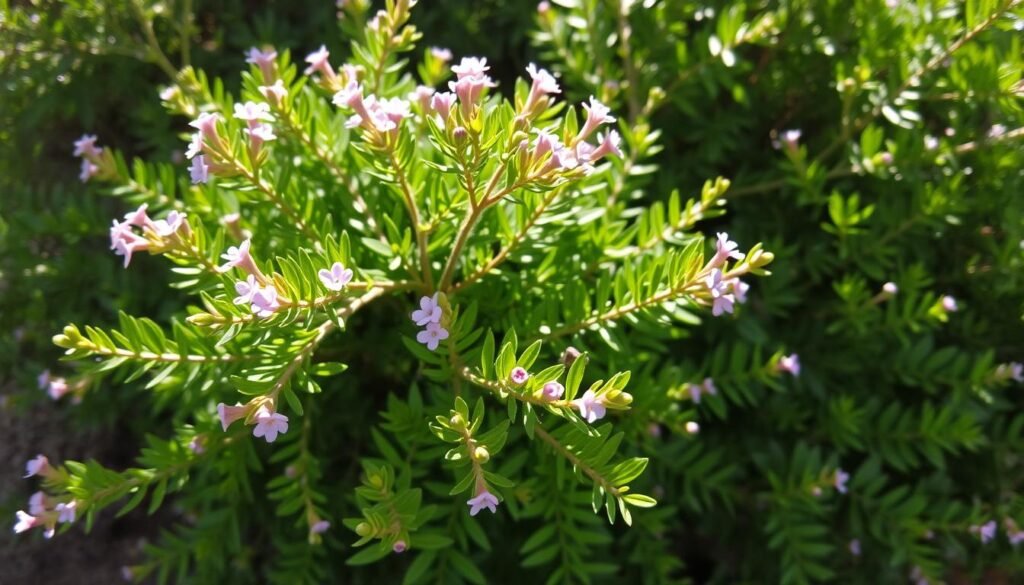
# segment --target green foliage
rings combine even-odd
[[[0,325],[64,329],[54,340],[72,364],[56,367],[88,420],[138,416],[124,442],[144,444],[135,466],[118,472],[98,462],[54,461],[41,486],[56,501],[76,503],[86,530],[99,514],[177,509],[132,568],[136,580],[208,583],[482,583],[511,580],[554,583],[906,582],[1012,580],[1024,574],[1017,455],[1024,446],[1019,398],[1024,279],[1022,177],[1021,2],[733,2],[557,0],[533,12],[513,3],[387,1],[378,15],[366,0],[309,9],[298,26],[263,12],[219,31],[242,8],[231,3],[131,1],[122,5],[67,3],[32,20],[33,8],[3,6],[4,38],[35,50],[5,60],[4,70],[20,72],[0,116],[4,145],[23,145],[55,105],[82,91],[73,108],[114,109],[73,79],[68,89],[44,89],[41,80],[67,69],[83,73],[118,54],[139,60],[104,79],[142,85],[132,119],[147,122],[122,135],[82,117],[104,145],[86,191],[111,196],[61,207],[73,190],[23,178],[0,216],[3,307],[28,307],[24,321],[0,313]],[[498,84],[476,105],[457,102],[446,118],[421,105],[414,94],[420,84],[446,90],[453,68],[428,45],[464,46],[489,59]],[[570,146],[580,142],[591,95],[612,108],[624,153],[596,161],[591,172],[535,154],[539,129]],[[145,242],[122,275],[120,256],[84,255],[76,244],[101,239],[110,219],[145,203],[149,219],[129,230]],[[195,186],[181,160],[168,165],[188,123],[203,113],[221,116],[201,148],[211,178]],[[538,62],[558,73],[562,94],[534,103],[515,43],[532,37]],[[408,99],[411,109],[391,130],[359,118],[350,83],[378,99]],[[235,106],[261,103],[276,138],[255,146]],[[429,346],[412,311],[432,296],[447,337]],[[332,73],[303,74],[300,55],[325,41]],[[277,58],[239,73],[243,48],[273,42]],[[46,295],[64,283],[84,293],[66,307],[47,307]],[[5,148],[1,175],[19,177],[27,154]],[[740,258],[720,258],[713,233],[745,243]],[[270,446],[250,432],[272,422],[270,414],[288,417]],[[268,311],[243,292],[246,278],[275,297]],[[187,227],[167,233],[157,228],[172,212],[187,213]],[[343,287],[320,275],[338,263],[353,276]],[[16,376],[27,383],[45,364],[34,355]],[[475,19],[484,15],[511,24],[497,36]],[[716,317],[724,293],[735,295],[734,316]],[[248,241],[249,264],[223,256]],[[981,538],[989,521],[998,528],[994,541]]]

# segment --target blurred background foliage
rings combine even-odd
[[[992,375],[997,363],[1024,360],[1024,203],[1021,14],[1020,2],[840,0],[778,2],[558,0],[543,14],[532,1],[424,0],[413,14],[427,44],[488,58],[503,89],[532,60],[559,71],[569,100],[593,94],[612,103],[629,123],[662,130],[647,149],[631,144],[631,176],[609,221],[635,216],[632,208],[663,200],[674,190],[694,194],[706,179],[719,175],[732,179],[727,216],[702,225],[707,233],[726,229],[740,242],[763,240],[776,254],[772,277],[756,284],[750,307],[736,320],[713,321],[650,347],[669,366],[635,375],[634,383],[669,389],[707,375],[718,380],[726,398],[701,407],[701,447],[679,429],[696,411],[665,393],[637,397],[632,437],[644,442],[657,488],[676,497],[638,518],[638,529],[609,538],[599,528],[581,563],[604,551],[621,551],[605,582],[684,583],[855,582],[854,573],[875,582],[905,582],[910,574],[937,582],[1010,582],[1024,575],[1024,556],[1005,540],[982,549],[967,529],[989,517],[1024,519],[1019,455],[1024,446],[1019,389]],[[160,320],[181,309],[157,265],[143,262],[129,277],[106,253],[107,220],[123,211],[118,203],[78,183],[70,143],[84,132],[99,134],[102,143],[151,161],[181,161],[183,120],[165,115],[157,96],[179,66],[191,63],[236,92],[245,49],[269,44],[298,56],[325,44],[337,58],[346,54],[345,26],[331,1],[0,1],[0,386],[10,408],[23,409],[46,399],[33,389],[35,376],[58,357],[49,335],[83,314],[96,324],[115,323],[118,309]],[[140,436],[159,413],[135,412],[100,393],[83,403],[81,419]],[[804,373],[786,393],[769,386],[754,355],[784,349],[801,355]],[[851,504],[808,500],[807,488],[840,457],[853,474]],[[487,575],[515,575],[521,560],[514,552],[487,555]],[[396,583],[409,561],[353,572],[353,582],[375,578]],[[342,450],[371,442],[363,432],[325,442]],[[252,582],[258,562],[245,561],[232,582]],[[938,310],[943,293],[957,298],[958,314]],[[437,582],[474,581],[465,567]],[[895,298],[878,300],[883,282],[900,287]],[[358,413],[362,420],[377,420],[372,402]],[[865,549],[862,557],[847,550],[852,537]],[[796,129],[801,136],[787,147],[785,131]]]

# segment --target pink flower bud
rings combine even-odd
[[[518,386],[524,385],[529,378],[529,373],[524,368],[516,366],[512,371],[510,375],[510,379],[512,383]]]
[[[455,103],[457,98],[455,94],[450,92],[438,92],[431,95],[431,106],[433,111],[437,113],[446,124],[448,121],[452,107]]]
[[[264,81],[268,84],[276,79],[276,64],[277,52],[272,48],[264,51],[254,47],[249,49],[247,55],[246,62],[252,64],[256,64],[261,71]]]
[[[236,404],[235,406],[230,406],[220,402],[217,406],[218,416],[221,422],[223,431],[227,431],[228,427],[236,421],[247,417],[251,409],[249,405]]]

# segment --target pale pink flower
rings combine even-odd
[[[148,204],[142,204],[134,211],[125,214],[124,219],[125,223],[137,227],[150,227],[152,222],[148,215]]]
[[[48,394],[52,400],[58,400],[70,391],[70,387],[65,379],[60,377],[51,379],[48,385]]]
[[[256,265],[250,253],[251,239],[246,239],[238,246],[230,246],[226,253],[222,254],[221,258],[228,262],[217,269],[221,272],[225,272],[233,268],[237,267],[250,274],[255,275],[258,279],[263,280],[262,274]]]
[[[883,293],[888,294],[886,295],[892,296],[898,293],[898,287],[895,283],[891,282],[886,282],[882,288]]]
[[[324,269],[319,270],[318,275],[322,283],[328,290],[335,291],[340,291],[353,279],[353,270],[345,268],[341,262],[335,262],[332,266],[330,270]]]
[[[943,309],[947,312],[955,312],[958,310],[958,306],[957,302],[955,298],[949,295],[946,295],[941,298],[941,305]]]
[[[562,145],[558,137],[545,131],[537,129],[537,136],[534,147],[533,158],[536,161],[540,161],[546,155],[561,149]]]
[[[579,167],[579,161],[574,150],[569,148],[561,147],[553,152],[547,164],[541,169],[540,174],[542,175],[555,170],[571,170]]]
[[[449,81],[449,87],[458,97],[462,110],[463,117],[468,120],[472,115],[473,111],[480,99],[485,88],[495,87],[496,85],[490,77],[484,73],[490,68],[486,66],[486,59],[464,58],[460,64],[451,68],[457,75],[457,81]]]
[[[476,516],[481,510],[485,508],[489,509],[492,513],[496,513],[496,508],[499,502],[495,495],[491,493],[485,488],[478,492],[477,496],[468,500],[467,503],[470,508],[470,516]]]
[[[580,142],[584,141],[603,124],[615,122],[615,118],[609,115],[611,110],[592,95],[588,104],[583,102],[582,106],[587,112],[587,118],[582,129],[579,132],[576,138],[576,142]]]
[[[46,475],[50,469],[50,465],[48,460],[44,455],[40,454],[26,463],[26,475],[23,477],[27,478],[35,476]]]
[[[176,86],[172,85],[164,88],[159,92],[159,96],[162,101],[170,101],[176,98],[180,93],[180,89]]]
[[[714,383],[712,378],[706,377],[702,383],[702,389],[705,394],[712,395],[717,395],[717,389]]]
[[[560,399],[564,394],[564,386],[560,383],[556,381],[552,381],[545,384],[542,389],[542,393],[545,398],[552,401]]]
[[[411,317],[415,324],[419,326],[427,325],[429,323],[439,323],[442,317],[443,311],[439,304],[439,296],[436,292],[432,297],[423,296],[420,300],[420,309],[413,311]]]
[[[837,469],[833,481],[833,485],[838,492],[842,494],[846,494],[848,490],[847,483],[850,477],[848,473],[841,469]]]
[[[204,184],[208,182],[209,178],[209,168],[204,155],[199,155],[192,159],[192,163],[189,169],[192,184]]]
[[[994,373],[995,377],[1001,380],[1006,380],[1011,379],[1017,382],[1024,382],[1024,364],[1017,362],[1012,362],[1004,364],[1000,364],[996,369]]]
[[[335,93],[332,100],[334,104],[340,107],[345,107],[353,109],[360,115],[364,117],[370,117],[365,112],[363,101],[363,87],[355,80],[350,80],[344,88]]]
[[[252,127],[256,122],[263,121],[273,121],[274,119],[270,113],[270,109],[268,103],[260,103],[249,101],[242,104],[238,103],[234,104],[234,118],[245,121]]]
[[[314,73],[319,73],[327,78],[331,78],[336,75],[328,60],[330,55],[325,46],[321,45],[319,49],[305,57],[305,62],[311,64],[304,71],[305,75],[311,75]]]
[[[246,281],[237,281],[234,286],[238,296],[233,299],[233,303],[239,305],[245,305],[251,303],[255,295],[262,287],[253,274],[248,274]]]
[[[211,144],[215,145],[220,144],[221,140],[216,123],[220,120],[220,115],[215,113],[201,112],[198,117],[188,125],[198,130],[206,144]]]
[[[443,121],[447,123],[452,108],[456,101],[457,97],[453,92],[437,92],[432,95],[431,100],[431,108],[440,116]]]
[[[385,131],[397,128],[401,121],[412,115],[409,101],[398,98],[386,98],[375,101],[375,106],[377,111],[373,117],[374,124],[378,126],[378,130]],[[392,124],[385,128],[381,126],[381,122],[386,119]]]
[[[279,413],[270,411],[266,406],[261,406],[257,412],[255,418],[256,424],[253,430],[253,437],[263,437],[269,443],[274,442],[279,434],[283,434],[287,432],[288,428],[288,417]]]
[[[697,384],[687,383],[686,388],[690,395],[691,400],[696,404],[698,404],[702,401],[703,390],[701,385]]]
[[[269,102],[274,105],[278,105],[284,101],[288,94],[288,91],[284,85],[282,80],[278,79],[273,85],[267,86],[259,86],[258,89],[262,96]]]
[[[484,76],[489,69],[486,58],[464,57],[459,64],[451,67],[452,72],[454,72],[459,80],[469,77],[479,77]]]
[[[720,232],[716,234],[717,238],[715,243],[716,247],[716,251],[710,263],[714,267],[719,267],[729,259],[733,259],[738,260],[744,258],[743,254],[737,251],[738,245],[736,242],[729,240],[728,234],[724,232]]]
[[[621,137],[617,131],[611,130],[606,135],[598,134],[598,138],[599,146],[587,155],[587,160],[591,162],[596,161],[610,154],[621,158],[623,154],[620,148],[621,141]],[[582,142],[579,144],[587,144]]]
[[[433,57],[443,62],[449,62],[453,58],[453,54],[450,50],[446,48],[436,47],[431,47],[430,52]]]
[[[530,63],[526,69],[532,80],[531,89],[523,109],[524,113],[530,113],[537,105],[542,103],[548,95],[561,93],[560,88],[556,80],[549,72]]]
[[[79,157],[94,158],[99,157],[102,153],[102,149],[96,146],[97,135],[84,134],[79,139],[74,142],[74,147],[73,156]]]
[[[255,64],[260,68],[265,81],[270,81],[276,77],[276,65],[275,61],[277,57],[276,51],[272,48],[268,50],[264,51],[254,47],[249,49],[247,54],[246,63]]]
[[[314,534],[323,534],[329,529],[331,525],[329,521],[321,520],[314,523],[310,528],[310,532]]]
[[[425,116],[431,114],[431,107],[432,97],[436,91],[432,88],[424,85],[419,85],[414,91],[409,93],[407,97],[409,101],[418,101]]]
[[[392,549],[394,553],[400,554],[404,552],[407,548],[407,543],[403,540],[398,540],[393,544]]]
[[[526,383],[530,376],[526,369],[518,366],[511,371],[510,378],[511,382],[516,385],[520,386]]]
[[[591,423],[604,417],[606,413],[606,408],[603,403],[601,397],[596,396],[592,390],[587,390],[582,397],[572,401],[573,405],[579,410],[581,418]]]
[[[263,143],[274,140],[277,138],[273,130],[273,127],[268,124],[258,124],[251,128],[247,128],[243,131],[250,137],[250,143],[252,148],[257,151],[262,147]]]
[[[193,436],[188,445],[189,449],[196,455],[201,455],[205,451],[204,442],[201,436]]]
[[[711,294],[712,300],[712,312],[713,316],[719,316],[725,313],[733,313],[734,302],[735,300],[734,296],[725,292],[722,279],[722,273],[720,269],[714,268],[711,272],[706,280],[706,284]]]
[[[201,133],[197,132],[192,135],[191,140],[185,154],[186,158],[190,160],[203,151],[203,138]]]
[[[449,338],[449,332],[438,323],[431,322],[426,325],[426,328],[418,333],[416,338],[419,343],[425,344],[430,351],[436,350],[440,342]]]
[[[977,525],[969,527],[969,531],[979,536],[983,544],[986,544],[995,538],[997,530],[997,523],[993,519],[981,525]]]
[[[79,177],[80,181],[84,183],[99,172],[99,167],[93,163],[88,159],[83,158],[81,164],[81,169]]]
[[[134,251],[147,249],[149,245],[148,240],[134,233],[128,221],[120,222],[114,220],[110,230],[111,248],[117,256],[124,256],[124,266],[126,269],[129,265]]]
[[[799,141],[801,137],[801,130],[797,129],[792,129],[790,130],[786,130],[781,133],[779,140],[774,142],[773,146],[777,149],[785,148],[791,150],[796,150],[799,145]]]
[[[236,421],[247,417],[250,410],[250,406],[238,404],[230,406],[220,402],[217,406],[218,416],[221,422],[223,431],[227,431],[228,427]]]
[[[733,278],[725,281],[725,284],[730,287],[736,301],[742,304],[746,302],[747,298],[747,293],[749,290],[750,286],[742,281],[738,278]]]
[[[46,369],[41,372],[37,377],[37,384],[39,389],[44,389],[48,387],[51,376],[50,370]]]
[[[37,491],[30,496],[29,503],[29,513],[34,516],[38,516],[46,512],[46,495],[41,491]]]
[[[254,314],[261,318],[267,318],[273,315],[280,307],[280,303],[278,299],[278,290],[272,285],[261,289],[254,294],[251,303],[251,309]]]
[[[163,219],[155,220],[152,224],[152,228],[157,235],[165,238],[177,233],[187,226],[186,214],[173,210]]]
[[[692,435],[696,434],[700,432],[700,427],[698,422],[692,421],[687,421],[684,427],[686,432]]]
[[[546,0],[542,0],[544,1],[539,2],[537,6],[537,12],[542,16],[547,14],[551,8],[551,4]]]
[[[17,521],[13,529],[16,534],[19,534],[27,531],[36,526],[40,525],[40,521],[35,517],[19,509],[16,513]]]
[[[55,510],[58,514],[57,522],[62,523],[73,523],[76,518],[76,512],[77,504],[74,500],[67,503],[58,503],[55,508]]]
[[[778,371],[788,373],[794,376],[800,376],[801,367],[799,357],[796,353],[791,355],[782,357],[777,365]]]

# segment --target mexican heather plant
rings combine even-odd
[[[271,504],[288,521],[273,540],[285,554],[273,571],[282,582],[317,581],[323,568],[295,559],[316,557],[321,540],[347,526],[362,549],[348,562],[365,564],[395,553],[423,551],[409,571],[412,581],[434,565],[450,564],[472,581],[477,575],[465,555],[475,546],[488,546],[479,526],[481,512],[547,520],[529,544],[568,555],[551,578],[575,579],[605,571],[573,551],[588,538],[577,507],[631,524],[635,508],[651,508],[656,500],[630,489],[649,463],[614,429],[634,400],[627,383],[646,356],[583,351],[596,337],[614,348],[619,340],[707,315],[732,315],[749,295],[745,277],[764,274],[773,256],[756,244],[743,250],[723,232],[708,242],[692,229],[697,222],[717,215],[727,180],[708,181],[698,197],[685,202],[677,195],[653,218],[601,224],[630,171],[622,166],[623,149],[651,149],[655,135],[621,123],[594,97],[576,105],[562,100],[560,82],[532,63],[507,98],[495,93],[486,58],[467,57],[452,65],[449,51],[426,49],[415,80],[403,58],[421,37],[408,21],[414,0],[389,1],[353,45],[351,61],[335,68],[325,47],[308,55],[304,72],[270,46],[250,50],[238,100],[189,67],[160,95],[169,111],[190,119],[186,168],[127,161],[88,134],[74,144],[83,182],[115,184],[114,193],[137,206],[110,226],[111,259],[129,269],[145,255],[164,257],[178,277],[175,287],[196,298],[187,315],[166,325],[122,313],[117,329],[69,325],[54,340],[77,365],[75,376],[39,378],[54,398],[84,395],[143,378],[161,408],[168,408],[173,427],[149,438],[138,467],[116,472],[95,462],[49,461],[43,454],[28,464],[27,475],[41,477],[42,489],[18,516],[17,533],[39,528],[47,535],[77,521],[90,525],[102,509],[117,504],[123,515],[149,498],[152,513],[172,491],[202,514],[193,530],[216,528],[238,537],[244,509]],[[385,301],[402,318],[380,320],[373,335],[383,335],[378,367],[403,367],[405,383],[377,389],[390,394],[382,433],[372,431],[378,452],[357,456],[363,472],[354,507],[334,501],[345,496],[325,491],[317,436],[333,432],[331,411],[319,406],[320,393],[349,393],[343,401],[359,401],[366,386],[335,381],[361,375],[325,349],[334,337],[361,336],[355,316]],[[168,576],[174,554],[164,551],[131,570],[133,577]],[[796,360],[774,355],[767,369],[798,375]],[[577,542],[548,542],[559,525]],[[709,378],[691,400],[716,393]],[[227,505],[235,514],[210,513]],[[546,552],[531,563],[551,560]]]

